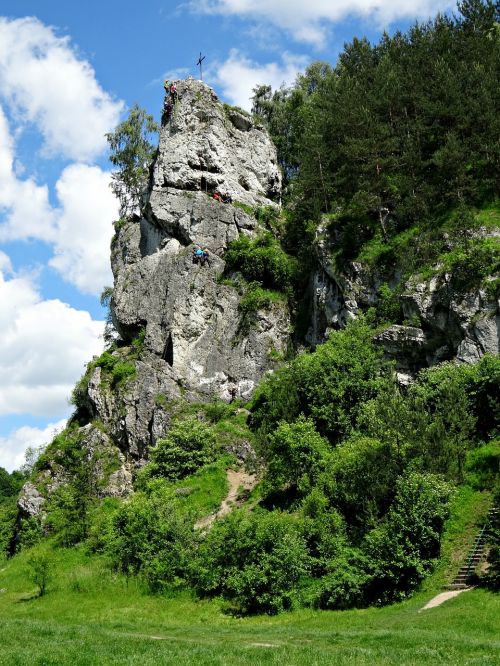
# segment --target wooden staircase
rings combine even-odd
[[[491,507],[489,511],[485,522],[481,530],[477,536],[474,543],[468,554],[467,559],[458,572],[452,584],[448,586],[448,589],[453,590],[466,589],[469,585],[470,579],[475,572],[478,566],[484,558],[486,554],[486,539],[493,520],[498,518],[498,507]]]

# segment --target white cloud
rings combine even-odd
[[[353,16],[361,17],[375,22],[381,27],[387,26],[397,20],[411,18],[428,18],[438,12],[455,7],[455,0],[248,0],[190,0],[189,5],[194,13],[218,14],[239,16],[261,22],[269,22],[288,31],[298,41],[309,43],[319,47],[323,46],[328,32],[328,25]]]
[[[119,209],[117,200],[109,187],[111,175],[98,167],[79,164],[74,164],[65,169],[56,185],[57,194],[61,207],[57,212],[56,231],[54,256],[49,262],[65,279],[78,287],[84,293],[99,294],[104,285],[112,283],[112,277],[109,260],[110,242],[113,232],[112,221],[118,218]]]
[[[18,428],[5,437],[0,437],[0,466],[10,471],[18,469],[23,465],[25,457],[25,452],[28,447],[37,448],[50,442],[56,434],[64,428],[66,421],[62,420],[55,423],[51,423],[42,429],[33,427],[25,426]]]
[[[19,180],[14,173],[14,142],[10,133],[7,118],[0,106],[0,213],[4,212],[5,220],[0,226],[0,240],[22,240],[32,237],[47,241],[52,240],[54,233],[54,219],[52,210],[50,206],[47,186],[39,186],[33,179]]]
[[[0,272],[0,329],[2,333],[2,343],[0,347],[0,414],[16,414],[29,413],[42,416],[65,415],[68,411],[67,399],[76,380],[83,374],[85,362],[103,349],[102,337],[105,322],[93,320],[88,312],[76,310],[58,300],[42,300],[31,278],[25,275],[14,275],[9,279],[5,276],[10,266],[2,252],[0,263],[4,268],[4,272]]]
[[[47,186],[38,186],[32,179],[22,180],[16,177],[13,170],[14,148],[6,117],[0,107],[0,211],[4,210],[5,220],[0,226],[0,240],[17,240],[36,239],[51,243],[54,247],[54,256],[49,263],[69,282],[85,293],[99,294],[103,286],[112,280],[109,262],[109,246],[113,230],[112,221],[117,219],[119,211],[118,203],[109,186],[111,175],[98,167],[84,164],[73,164],[65,168],[55,186],[59,208],[52,208],[49,203]]]
[[[304,56],[295,56],[284,52],[281,63],[274,62],[261,65],[244,56],[236,49],[232,49],[228,58],[224,63],[213,66],[210,72],[210,78],[222,88],[223,97],[232,103],[249,110],[251,106],[250,98],[252,94],[252,90],[256,85],[265,84],[270,85],[275,89],[279,88],[283,83],[289,84],[294,81],[298,73],[304,69],[308,62],[308,58]]]
[[[17,118],[24,122],[34,123],[40,130],[44,139],[44,147],[47,152],[59,154],[68,159],[84,161],[91,160],[101,153],[106,144],[104,134],[112,129],[118,122],[123,103],[115,100],[101,88],[89,63],[79,58],[67,37],[57,37],[53,28],[45,26],[37,18],[26,18],[11,20],[0,17],[0,94],[13,109]]]

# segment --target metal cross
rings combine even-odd
[[[200,67],[200,80],[203,80],[202,73],[202,63],[206,56],[203,56],[203,58],[200,50],[200,53],[198,61],[196,64]]]

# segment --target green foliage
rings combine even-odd
[[[319,475],[324,468],[329,452],[328,442],[317,433],[312,420],[302,416],[293,423],[281,422],[274,433],[270,434],[265,452],[267,460],[266,485],[272,490],[279,490],[290,484],[294,486],[302,493],[307,493],[315,483]]]
[[[351,431],[362,403],[377,394],[386,381],[383,376],[385,364],[378,349],[372,343],[372,331],[363,321],[359,320],[349,325],[345,330],[332,333],[326,343],[318,347],[315,352],[302,354],[267,378],[259,386],[252,401],[252,425],[265,435],[271,432],[281,420],[292,421],[301,414],[311,417],[319,433],[328,438],[332,444],[336,444]]]
[[[14,497],[8,497],[0,501],[0,561],[10,553],[14,540],[16,521],[18,512],[16,498]]]
[[[365,549],[372,559],[372,582],[368,594],[380,604],[398,600],[410,594],[423,579],[439,555],[440,539],[448,513],[448,504],[451,493],[451,486],[434,475],[413,472],[397,480],[395,499],[384,522],[367,535]]]
[[[166,438],[158,440],[156,445],[150,452],[150,462],[145,471],[148,476],[153,477],[159,476],[171,480],[182,478],[191,474],[201,467],[213,461],[216,454],[216,438],[211,428],[194,417],[175,423],[170,430]]]
[[[278,147],[279,157],[293,186],[289,188],[295,203],[316,215],[340,207],[345,213],[341,226],[344,230],[358,227],[358,236],[370,237],[377,229],[385,237],[432,213],[493,198],[498,192],[498,141],[498,121],[495,108],[496,74],[500,53],[496,29],[497,19],[493,2],[474,2],[475,11],[453,17],[440,15],[431,23],[413,25],[406,34],[384,35],[378,44],[371,45],[366,39],[355,39],[345,46],[334,69],[323,63],[312,64],[291,88],[274,92],[263,86],[255,90],[254,110],[265,118]],[[381,214],[385,209],[390,213],[385,223]],[[427,85],[430,76],[434,86]]]
[[[35,465],[35,471],[39,472],[49,469],[65,478],[64,482],[52,489],[43,508],[48,513],[43,528],[54,536],[56,543],[65,546],[70,546],[85,539],[88,529],[88,512],[92,504],[96,501],[97,489],[92,466],[93,461],[89,451],[82,446],[82,432],[74,425],[70,425],[65,430],[58,434],[41,455]]]
[[[110,376],[111,387],[123,386],[127,381],[135,376],[136,372],[135,363],[131,360],[122,360],[119,356],[106,351],[94,362],[94,367],[101,367],[105,375]]]
[[[30,555],[27,561],[28,576],[31,582],[37,586],[38,590],[38,596],[40,597],[44,596],[47,590],[47,587],[52,577],[52,565],[50,553],[45,550],[34,550]]]
[[[0,502],[6,498],[11,497],[17,494],[21,488],[24,480],[23,474],[21,472],[15,471],[10,474],[4,468],[0,467]]]
[[[246,111],[240,107],[236,105],[231,105],[227,103],[223,103],[223,108],[226,113],[231,113],[229,112],[234,111],[243,115],[250,118],[250,114]]]
[[[370,572],[371,560],[356,549],[346,549],[336,558],[331,560],[329,564],[329,572],[319,581],[313,601],[313,605],[318,608],[333,610],[344,610],[350,608],[359,608],[367,605],[366,591],[372,579]]]
[[[252,282],[247,285],[244,295],[241,298],[238,307],[240,315],[240,319],[238,327],[238,335],[246,335],[255,323],[259,311],[269,309],[272,303],[282,300],[282,295],[278,292],[262,288],[258,282]]]
[[[500,435],[500,357],[487,354],[475,365],[471,368],[468,389],[469,401],[471,405],[471,410],[476,419],[477,438],[485,440]]]
[[[375,527],[379,520],[386,512],[393,499],[396,480],[400,471],[400,466],[396,451],[387,442],[383,442],[364,436],[356,435],[339,445],[332,453],[330,462],[321,481],[330,500],[347,522],[357,532],[364,533],[369,529]]]
[[[230,243],[225,255],[226,266],[225,273],[240,272],[248,282],[255,282],[264,288],[289,293],[292,289],[297,271],[296,260],[284,252],[276,238],[269,232],[265,232],[253,240],[243,235]]]
[[[157,150],[152,142],[156,137],[159,128],[154,119],[136,104],[130,109],[127,119],[118,125],[113,132],[106,134],[110,151],[109,158],[111,162],[117,169],[112,175],[112,182],[111,186],[120,203],[120,217],[127,217],[141,206],[143,193],[148,181],[150,166]]]
[[[239,208],[252,217],[254,216],[254,208],[251,206],[242,202],[237,201],[233,201],[232,204],[234,207]]]
[[[379,289],[378,298],[376,307],[377,323],[401,323],[403,319],[403,315],[402,306],[397,293],[394,289],[391,289],[387,283],[383,283]]]
[[[237,614],[263,613],[274,614],[292,607],[295,587],[308,570],[308,556],[305,541],[301,533],[300,525],[295,517],[277,512],[249,515],[242,511],[235,511],[223,520],[216,523],[201,544],[193,568],[194,583],[202,595],[221,595],[229,602],[231,610]]]
[[[484,582],[491,590],[500,591],[500,516],[497,512],[493,517],[489,526],[488,541],[490,548],[488,556],[489,569],[484,577]],[[493,507],[500,507],[500,485],[497,486],[493,501]]]
[[[107,548],[117,568],[127,575],[140,574],[154,593],[179,585],[183,582],[194,551],[195,537],[191,520],[179,510],[179,501],[173,498],[166,488],[159,487],[156,492],[149,495],[137,492],[130,501],[122,505],[114,515],[112,532]]]
[[[482,446],[469,452],[467,458],[465,467],[466,471],[466,478],[469,484],[473,487],[481,490],[486,489],[494,489],[495,485],[500,479],[500,439],[496,439],[488,444]]]

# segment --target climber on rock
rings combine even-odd
[[[175,83],[172,83],[170,86],[170,94],[172,102],[175,104],[178,98],[177,87]]]
[[[220,202],[222,202],[222,199],[220,193],[217,191],[216,190],[213,194],[212,198],[217,201]]]
[[[232,203],[232,198],[230,194],[228,193],[226,193],[222,195],[222,202],[225,203]]]
[[[208,249],[205,248],[203,251],[203,261],[202,265],[204,265],[206,262],[210,267],[210,258]]]
[[[193,250],[193,263],[197,264],[198,263],[202,264],[204,256],[204,254],[203,250],[199,247],[195,247]]]

